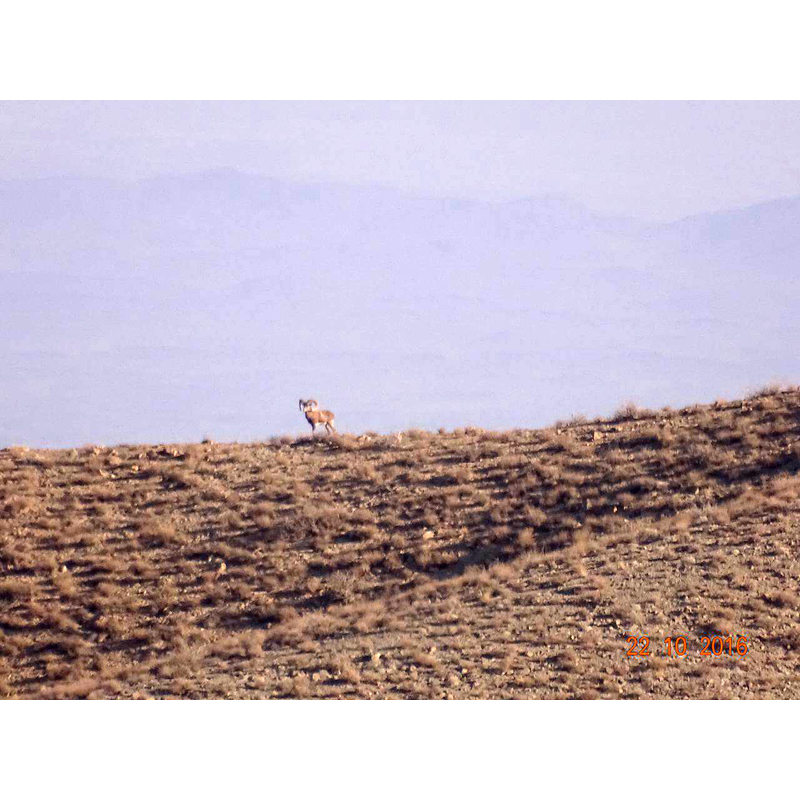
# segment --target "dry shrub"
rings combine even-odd
[[[200,493],[201,498],[207,501],[225,503],[229,501],[233,494],[226,488],[218,486],[205,486]]]
[[[363,462],[358,464],[353,468],[352,473],[358,480],[370,483],[375,483],[379,482],[381,475],[372,463],[368,462]]]
[[[36,506],[35,499],[25,496],[18,496],[10,499],[4,504],[3,509],[6,514],[11,517],[16,517],[33,512]]]
[[[357,686],[361,681],[361,674],[349,657],[343,654],[339,654],[330,660],[328,670],[335,676],[347,683]]]
[[[547,514],[542,509],[529,505],[525,505],[523,508],[523,516],[527,524],[535,528],[539,528],[547,522],[548,518]]]
[[[558,669],[563,671],[572,673],[578,671],[580,663],[578,656],[572,648],[567,648],[558,654],[555,658],[555,663]]]
[[[174,582],[171,578],[165,578],[159,585],[152,595],[153,606],[157,614],[164,614],[176,604],[180,596],[180,594]]]
[[[578,527],[572,533],[572,547],[575,552],[580,555],[585,555],[588,550],[591,537],[590,533],[585,527]]]
[[[611,416],[611,421],[618,422],[633,420],[638,418],[640,410],[634,402],[628,401],[617,409]]]
[[[13,600],[30,599],[35,594],[35,584],[30,581],[14,578],[0,578],[0,598],[15,601]]]
[[[185,468],[173,468],[164,470],[161,474],[162,482],[165,487],[171,489],[182,490],[201,487],[203,484],[203,479]]]
[[[796,609],[800,608],[800,597],[797,593],[787,590],[779,590],[770,593],[765,598],[769,603],[780,608]]]
[[[409,655],[413,662],[419,666],[431,669],[438,673],[444,672],[444,668],[440,661],[430,652],[426,652],[419,648],[414,648],[410,650]]]
[[[536,536],[534,532],[529,529],[525,529],[517,532],[517,543],[520,548],[527,549],[535,547],[536,543]]]
[[[511,470],[525,467],[528,463],[528,459],[520,454],[510,454],[508,455],[504,455],[498,458],[495,464],[495,467],[502,470]]]
[[[67,599],[73,599],[78,596],[79,592],[77,583],[73,575],[65,569],[53,575],[51,579],[54,586],[62,598]]]
[[[294,678],[290,683],[287,693],[299,699],[304,699],[312,696],[313,686],[309,678],[305,673],[301,673]]]
[[[165,547],[171,545],[178,545],[186,543],[187,539],[186,535],[180,532],[166,520],[162,520],[156,517],[149,517],[138,522],[136,526],[140,538],[143,543],[149,545]]]
[[[708,519],[716,524],[716,525],[723,526],[730,524],[731,520],[731,516],[728,510],[724,507],[718,507],[711,510],[708,515]]]
[[[745,396],[749,400],[767,398],[773,398],[783,392],[783,384],[778,381],[774,381],[760,388],[751,391]]]
[[[223,526],[229,530],[240,530],[247,526],[246,525],[245,521],[239,513],[230,510],[223,513],[220,518],[220,521]]]

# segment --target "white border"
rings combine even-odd
[[[538,701],[518,702],[265,701],[261,702],[58,702],[12,701],[2,706],[4,724],[1,736],[7,785],[35,787],[37,796],[79,788],[82,797],[143,797],[142,792],[164,796],[291,794],[359,797],[412,792],[418,796],[473,794],[504,797],[514,794],[597,792],[607,786],[623,795],[644,792],[679,797],[734,788],[744,796],[766,796],[778,791],[792,762],[792,739],[784,734],[793,707],[777,702],[664,701],[659,703]]]
[[[84,0],[66,2],[16,3],[4,11],[4,40],[0,58],[0,99],[750,99],[794,99],[798,97],[796,31],[789,4],[675,0],[668,4],[647,4],[631,0],[542,2],[410,0],[400,5],[361,0],[245,3],[237,0],[224,4],[167,0],[121,4]]]

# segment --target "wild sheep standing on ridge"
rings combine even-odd
[[[305,400],[299,399],[299,409],[304,412],[306,418],[312,428],[312,436],[315,434],[316,426],[320,424],[324,424],[326,429],[329,434],[335,432],[334,417],[334,413],[327,410],[319,410],[317,401],[313,399]]]

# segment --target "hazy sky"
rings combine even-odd
[[[663,221],[800,193],[800,102],[233,102],[36,102],[0,102],[0,179],[72,175],[134,179],[223,167],[287,179],[390,185],[410,192],[498,200],[553,193],[566,195],[597,210]]]
[[[797,381],[797,209],[800,202],[800,102],[0,102],[0,312],[9,331],[0,346],[0,444],[72,445],[91,442],[241,440],[306,430],[296,398],[316,396],[349,431],[474,426],[501,428],[544,424],[578,413],[604,415],[628,400],[654,408],[738,395],[774,379]],[[351,188],[277,186],[228,171],[144,187],[54,180],[14,185],[13,180],[76,176],[132,180],[224,169],[298,182],[350,184]],[[707,221],[664,227],[630,225],[602,217],[609,212],[659,222],[786,197],[793,198]],[[570,202],[536,201],[512,206],[425,201],[415,194],[498,201],[555,194],[583,203],[598,214],[583,213]],[[367,191],[377,183],[395,191]]]

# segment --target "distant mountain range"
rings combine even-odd
[[[6,332],[0,345],[0,445],[62,446],[129,441],[219,439],[251,440],[308,429],[295,403],[309,394],[336,411],[342,430],[392,430],[409,427],[532,427],[578,413],[600,415],[629,400],[645,405],[675,405],[735,395],[775,379],[797,381],[800,284],[800,197],[660,224],[598,214],[566,198],[549,196],[499,204],[416,196],[385,188],[292,183],[224,170],[135,182],[70,178],[0,182],[0,304]]]

